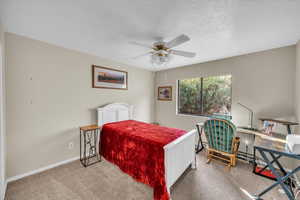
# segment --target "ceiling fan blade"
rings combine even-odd
[[[183,34],[170,41],[166,43],[166,45],[168,48],[172,48],[181,44],[190,40],[190,39],[187,35]]]
[[[129,42],[129,43],[134,45],[148,48],[152,49],[154,48],[150,45],[137,42]]]
[[[196,53],[192,52],[183,51],[177,50],[170,50],[170,53],[176,55],[187,57],[190,57],[191,58],[196,56]]]
[[[133,59],[137,59],[148,55],[152,54],[152,52],[148,52],[143,54],[130,58]]]

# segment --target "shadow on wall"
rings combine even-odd
[[[258,128],[261,128],[263,125],[259,118],[266,117],[274,119],[283,120],[287,121],[296,122],[297,121],[294,115],[290,115],[287,113],[289,112],[272,109],[275,106],[271,106],[273,107],[261,109],[260,112],[256,113],[256,118],[255,118],[258,122]],[[277,124],[276,125],[274,128],[274,132],[285,134],[287,134],[287,129],[285,125]],[[291,129],[292,133],[296,133],[294,132],[297,131],[296,126],[291,126]]]
[[[91,124],[97,124],[97,108],[101,107],[100,106],[95,108],[90,108],[88,109],[90,113]]]
[[[289,118],[292,116],[288,113],[291,113],[287,110],[283,110],[277,109],[283,106],[277,105],[271,105],[268,107],[264,107],[258,111],[255,111],[255,115],[259,118],[263,117],[278,118],[284,118],[289,117]],[[288,120],[287,118],[286,120]]]
[[[293,112],[291,110],[283,109],[285,110],[279,109],[283,107],[282,106],[271,104],[270,105],[262,107],[263,108],[257,108],[257,106],[251,105],[248,107],[253,108],[254,115],[253,118],[253,126],[256,128],[260,128],[262,127],[262,123],[259,119],[264,117],[284,120],[291,121],[296,121],[295,117],[289,113]],[[249,125],[249,112],[238,106],[234,106],[232,110],[233,119],[234,123],[238,126],[245,126]],[[282,132],[285,132],[285,128],[284,131]]]

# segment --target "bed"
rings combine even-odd
[[[136,180],[149,185],[154,188],[154,200],[163,200],[170,199],[170,188],[188,167],[196,168],[195,158],[195,138],[196,130],[192,130],[188,132],[178,129],[169,128],[133,120],[133,106],[123,103],[114,103],[98,108],[98,125],[102,127],[100,144],[101,154],[109,161],[117,165],[121,170],[130,175]]]

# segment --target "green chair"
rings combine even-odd
[[[207,151],[208,164],[212,159],[220,160],[223,161],[227,163],[229,167],[234,166],[236,165],[237,155],[238,150],[240,141],[238,137],[235,137],[236,132],[236,128],[234,124],[231,122],[227,120],[214,118],[215,119],[210,119],[205,122],[204,125],[204,132],[207,139],[208,146]]]
[[[232,115],[222,114],[215,113],[211,115],[210,118],[223,119],[230,121],[232,120],[232,116],[230,116]]]

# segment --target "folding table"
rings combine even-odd
[[[264,195],[275,187],[279,185],[281,186],[289,200],[295,200],[295,196],[292,189],[293,185],[292,181],[291,181],[290,177],[300,170],[300,166],[296,166],[293,170],[292,168],[288,173],[282,164],[281,164],[279,159],[285,157],[291,158],[293,159],[300,160],[300,155],[292,153],[288,148],[285,142],[283,142],[280,140],[271,140],[268,138],[260,137],[256,137],[254,145],[254,163],[255,167],[257,163],[256,159],[259,152],[263,161],[266,165],[263,169],[269,169],[275,177],[276,182],[262,191],[257,194],[252,196],[253,199],[258,200],[262,200],[262,196]],[[277,168],[275,167],[277,164]]]

